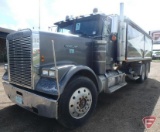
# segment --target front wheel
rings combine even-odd
[[[58,117],[58,121],[64,126],[72,129],[77,127],[80,126],[86,122],[95,109],[97,101],[97,92],[95,84],[88,78],[86,77],[77,77],[70,82],[65,89],[62,94],[59,101]]]

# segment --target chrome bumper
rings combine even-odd
[[[56,118],[57,120],[58,116],[57,110],[58,108],[58,102],[55,100],[51,99],[38,95],[34,93],[29,92],[18,88],[12,85],[7,82],[3,82],[3,85],[6,93],[11,101],[24,108],[28,110],[37,114],[38,115],[50,118]]]

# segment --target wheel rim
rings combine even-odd
[[[78,119],[83,117],[87,114],[91,107],[92,103],[92,95],[89,89],[84,87],[80,87],[82,88],[77,89],[72,95],[69,102],[69,112],[72,117]]]

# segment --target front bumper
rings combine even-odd
[[[56,118],[57,120],[58,116],[57,110],[58,108],[58,104],[57,100],[52,99],[50,98],[44,97],[40,95],[24,90],[16,87],[12,85],[7,82],[3,82],[3,85],[6,93],[11,101],[24,108],[28,110],[37,114],[38,115],[50,118]]]

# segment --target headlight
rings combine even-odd
[[[48,76],[48,70],[42,70],[42,75],[47,76]]]
[[[56,77],[56,71],[51,69],[42,69],[42,76],[46,76],[54,78]]]
[[[8,64],[4,64],[4,69],[7,70],[8,68]]]
[[[54,71],[49,71],[49,77],[55,77],[56,76],[56,72]]]

